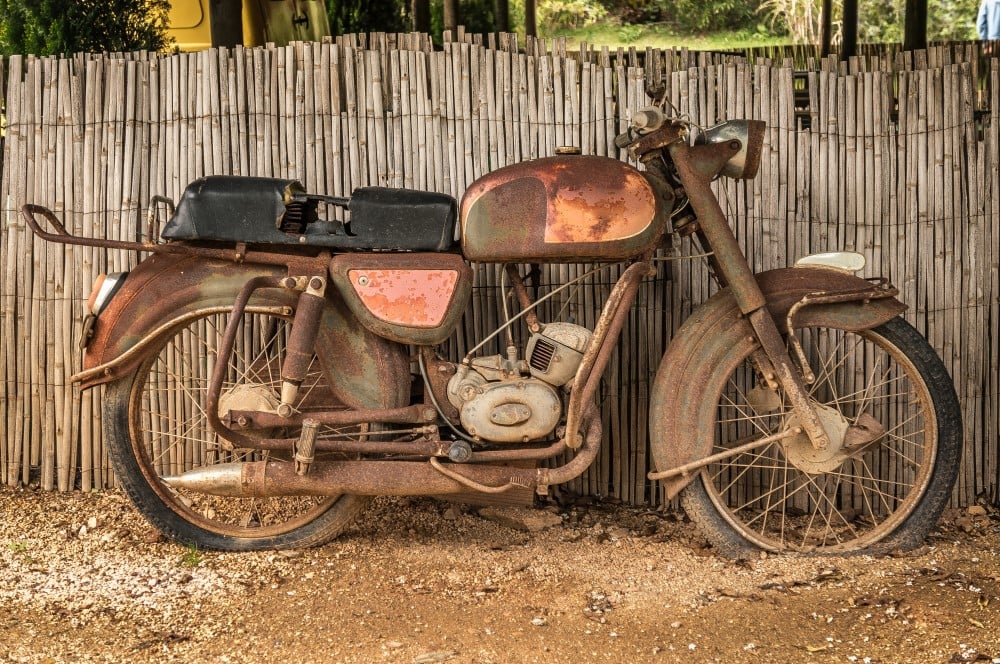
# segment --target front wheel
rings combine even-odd
[[[809,387],[811,399],[833,441],[830,450],[818,453],[804,436],[786,435],[796,424],[785,396],[765,387],[751,361],[757,348],[735,345],[707,393],[714,397],[715,408],[705,408],[697,430],[714,431],[713,454],[780,434],[786,436],[707,466],[682,493],[683,507],[722,554],[739,557],[755,550],[827,553],[875,552],[916,547],[932,528],[949,498],[959,468],[962,440],[959,406],[950,377],[932,348],[914,328],[898,317],[874,329],[857,332],[820,328],[796,330],[816,379]]]

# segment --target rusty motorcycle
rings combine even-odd
[[[636,113],[617,142],[641,167],[607,157],[561,154],[500,168],[473,182],[459,203],[445,194],[374,187],[357,189],[347,198],[310,194],[295,180],[210,175],[189,184],[178,204],[160,197],[151,206],[146,238],[133,242],[70,235],[48,208],[25,204],[21,213],[35,233],[50,241],[148,252],[133,270],[100,278],[88,303],[83,370],[72,378],[84,389],[105,385],[104,438],[119,479],[138,509],[164,533],[181,541],[224,551],[316,546],[340,534],[372,496],[500,493],[519,486],[543,491],[583,474],[597,456],[603,434],[595,402],[599,382],[642,281],[655,272],[654,255],[672,236],[694,236],[703,250],[719,290],[689,316],[666,348],[649,395],[651,481],[661,481],[721,553],[882,551],[915,546],[927,534],[950,497],[963,443],[958,404],[949,374],[925,339],[899,316],[906,308],[886,279],[855,276],[865,263],[858,253],[834,252],[801,258],[791,267],[754,274],[710,184],[719,177],[751,179],[758,169],[765,131],[760,121],[734,120],[703,130],[655,105]],[[622,268],[591,330],[571,320],[541,321],[539,303],[578,280],[573,279],[540,296],[530,277],[533,264],[584,263]],[[468,308],[473,278],[470,262],[496,265],[505,315],[491,336],[506,340],[505,353],[481,354],[486,338],[454,362],[440,352]],[[160,234],[156,210],[167,208],[170,215]],[[521,351],[511,330],[528,338]]]

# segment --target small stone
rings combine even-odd
[[[450,505],[445,511],[442,516],[443,519],[447,521],[455,521],[460,517],[462,513],[460,508],[455,505]]]
[[[398,649],[403,647],[403,643],[398,641],[390,641],[385,644],[386,648],[394,650]]]
[[[985,516],[988,514],[987,510],[984,506],[978,505],[972,505],[967,508],[967,514],[970,516]]]
[[[528,532],[538,532],[562,523],[561,517],[548,511],[525,508],[514,508],[484,507],[479,511],[479,515],[486,519],[517,530]]]
[[[458,653],[454,651],[442,651],[440,652],[431,652],[422,654],[418,656],[413,660],[414,664],[432,664],[449,660],[455,657]]]
[[[975,525],[971,518],[961,517],[955,520],[955,525],[959,527],[962,531],[968,534],[973,532],[975,529]]]
[[[82,538],[86,536],[88,532],[88,529],[86,525],[82,525],[84,526],[81,526],[78,532],[78,536]]]
[[[95,517],[90,517],[88,521],[87,525],[90,530],[95,530],[98,526],[98,519]]]
[[[165,541],[165,537],[159,530],[155,529],[149,529],[142,538],[142,542],[149,544],[159,543]]]
[[[531,622],[532,625],[538,627],[545,626],[548,624],[546,618],[539,616],[532,619]]]

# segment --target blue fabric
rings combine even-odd
[[[1000,0],[983,0],[979,12],[977,20],[977,28],[980,38],[984,40],[995,40],[1000,39]]]

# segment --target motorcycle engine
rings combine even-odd
[[[551,323],[530,338],[526,348],[527,362],[519,362],[495,356],[474,359],[470,364],[462,364],[449,382],[447,390],[449,401],[459,410],[461,423],[469,434],[479,439],[500,443],[519,443],[543,438],[553,431],[562,417],[562,403],[557,387],[570,388],[592,333],[585,328],[567,323]]]

